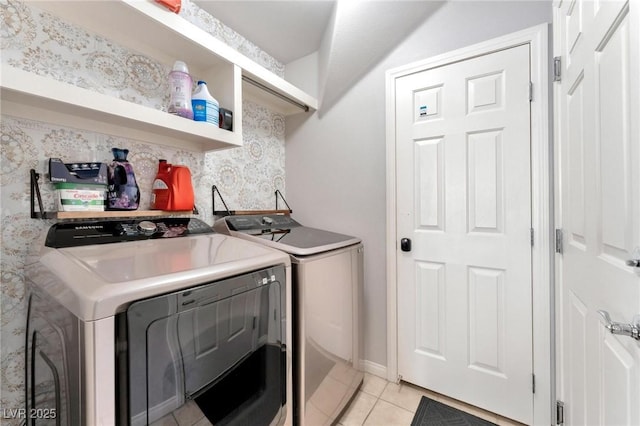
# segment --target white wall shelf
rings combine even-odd
[[[203,152],[242,145],[241,134],[227,131],[203,122],[196,122],[161,111],[44,77],[8,66],[3,66],[0,83],[1,89],[0,95],[3,114],[58,123],[68,126],[105,132],[123,137],[135,137],[162,145]]]
[[[299,107],[282,100],[283,97],[308,107],[311,112],[317,109],[317,100],[243,55],[205,31],[151,0],[69,1],[51,1],[32,1],[33,5],[80,27],[170,66],[176,59],[186,62],[192,75],[206,81],[210,91],[223,107],[233,111],[233,131],[227,131],[202,123],[192,121],[157,110],[18,69],[3,64],[0,79],[2,110],[5,114],[31,119],[36,118],[43,121],[200,152],[242,146],[242,106],[243,96],[286,115],[302,112]],[[276,96],[242,81],[245,76],[282,96]]]
[[[221,106],[232,110],[234,114],[234,123],[241,123],[243,87],[247,89],[247,98],[268,106],[286,115],[300,112],[303,110],[272,95],[249,90],[249,85],[231,77],[229,70],[235,66],[240,68],[241,75],[245,76],[298,103],[308,106],[310,111],[317,110],[318,101],[314,98],[240,53],[212,35],[162,6],[151,0],[112,0],[87,2],[69,1],[34,1],[34,5],[91,32],[99,34],[126,47],[154,58],[164,64],[171,65],[176,60],[182,60],[188,65],[190,73],[200,79],[206,80],[212,95],[219,101]]]

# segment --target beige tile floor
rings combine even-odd
[[[158,420],[152,423],[151,426],[210,426],[213,424],[207,419],[194,401],[189,401],[173,412]]]
[[[522,424],[430,391],[403,382],[399,384],[392,383],[373,375],[365,374],[364,381],[358,393],[344,413],[338,424],[342,426],[410,426],[421,398],[424,395],[432,399],[454,407],[501,426],[523,426]],[[207,426],[212,425],[204,416],[194,401],[190,401],[172,413],[153,423],[152,426]]]
[[[339,421],[341,426],[409,426],[416,412],[420,399],[424,395],[432,399],[451,406],[502,426],[521,426],[521,424],[494,414],[430,391],[402,382],[398,384],[388,382],[381,378],[369,374],[365,374],[363,385]]]

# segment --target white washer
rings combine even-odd
[[[279,251],[214,232],[211,227],[196,219],[172,218],[141,221],[103,221],[58,223],[51,228],[26,268],[28,296],[26,362],[26,412],[37,422],[55,418],[58,424],[73,426],[148,424],[187,404],[198,407],[214,424],[246,423],[279,424],[292,423],[291,362],[291,270],[289,257]]]
[[[326,425],[336,422],[362,383],[363,379],[361,309],[363,282],[363,263],[364,249],[359,238],[303,226],[287,215],[269,215],[242,215],[228,216],[216,222],[214,227],[217,231],[255,242],[287,252],[291,257],[293,270],[294,392],[294,423],[300,425]]]

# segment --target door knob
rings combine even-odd
[[[605,321],[605,326],[611,333],[611,334],[628,336],[633,338],[636,340],[640,340],[640,315],[634,316],[632,324],[627,324],[612,322],[610,316],[608,312],[603,310],[599,310],[598,312]]]
[[[400,243],[401,249],[402,251],[406,252],[410,252],[412,248],[411,239],[407,238],[402,238]]]
[[[640,259],[629,259],[631,260],[627,260],[626,263],[627,266],[640,268]]]
[[[632,255],[632,259],[626,261],[626,265],[632,267],[640,268],[640,247],[636,247],[633,251]]]

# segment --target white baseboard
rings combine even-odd
[[[367,373],[380,377],[387,380],[387,367],[383,365],[378,364],[368,360],[363,360],[363,370]]]

